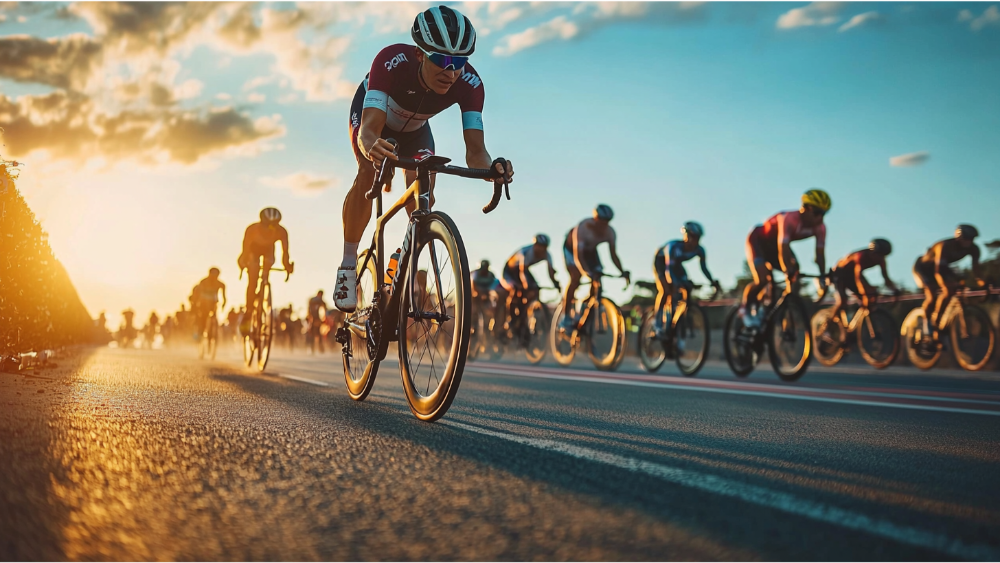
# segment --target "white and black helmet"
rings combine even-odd
[[[275,208],[271,207],[266,208],[262,209],[259,215],[262,222],[280,222],[282,216],[279,210]]]
[[[455,9],[443,5],[430,8],[416,16],[411,31],[411,36],[416,45],[425,52],[456,56],[469,56],[475,51],[476,33],[470,20]]]

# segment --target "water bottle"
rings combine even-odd
[[[391,255],[385,274],[384,284],[391,285],[396,272],[401,252],[401,248],[397,248],[396,252]]]

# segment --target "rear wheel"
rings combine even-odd
[[[773,369],[780,379],[790,382],[800,379],[806,372],[811,355],[812,344],[807,313],[801,299],[792,293],[784,301],[768,321],[768,350]]]
[[[826,308],[816,312],[811,319],[811,330],[813,341],[813,353],[818,361],[825,366],[834,366],[841,360],[845,352],[846,333],[843,322],[838,322],[832,316],[832,309]]]
[[[471,317],[470,298],[471,294],[470,273],[463,243],[456,226],[446,214],[434,212],[421,221],[417,247],[413,248],[415,272],[406,272],[406,281],[399,299],[399,358],[404,391],[412,412],[421,420],[433,422],[445,414],[457,394],[469,348]]]
[[[548,334],[551,323],[547,307],[542,302],[535,300],[528,305],[525,316],[523,329],[527,336],[525,344],[525,356],[531,364],[538,364],[544,359],[548,345]]]
[[[995,342],[995,335],[991,321],[985,311],[978,307],[969,305],[964,305],[962,314],[954,317],[950,323],[952,346],[953,353],[956,360],[964,369],[971,371],[979,371],[991,360]]]
[[[688,302],[680,319],[675,323],[675,343],[676,363],[680,371],[686,376],[691,377],[695,376],[707,360],[710,344],[710,333],[705,314],[702,308],[696,304]]]
[[[346,316],[344,322],[348,335],[343,351],[343,362],[346,386],[350,397],[358,401],[364,400],[369,394],[374,384],[379,364],[379,348],[382,344],[380,336],[383,329],[380,312],[374,301],[377,275],[375,254],[365,250],[358,256],[357,267],[357,308],[355,312]]]
[[[563,305],[559,304],[555,309],[552,316],[549,334],[550,347],[554,358],[560,365],[567,366],[572,363],[576,350],[575,335],[575,331],[571,330],[561,330],[559,326],[560,322],[564,315]]]
[[[589,328],[584,329],[588,332],[588,354],[596,368],[603,371],[612,371],[617,369],[624,357],[625,349],[625,332],[624,317],[617,305],[607,298],[601,298],[597,307],[591,310],[590,317],[587,321]]]
[[[878,369],[884,369],[893,363],[898,355],[900,344],[899,328],[895,320],[890,313],[881,309],[873,309],[858,329],[858,347],[864,359],[872,366]]]
[[[663,341],[656,337],[655,328],[655,320],[656,310],[649,310],[642,318],[638,335],[638,351],[643,368],[647,371],[653,373],[659,370],[666,358],[666,354]]]
[[[941,354],[941,345],[932,339],[930,335],[926,333],[924,325],[924,314],[923,309],[918,307],[910,312],[904,320],[901,332],[907,351],[908,358],[912,364],[921,369],[925,370],[932,369],[939,359]]]
[[[724,354],[727,362],[734,374],[738,377],[746,377],[753,371],[760,359],[760,355],[753,345],[753,340],[746,330],[738,313],[738,307],[734,307],[727,315],[724,328],[723,337]]]

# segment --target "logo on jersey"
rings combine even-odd
[[[461,78],[471,85],[474,88],[478,88],[482,82],[480,78],[474,74],[467,71],[462,74]]]
[[[390,60],[384,63],[387,70],[391,70],[396,67],[403,62],[409,62],[404,53],[399,53]]]

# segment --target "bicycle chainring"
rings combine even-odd
[[[367,336],[366,341],[368,355],[370,359],[374,359],[378,357],[381,341],[382,323],[381,312],[378,307],[372,307],[367,319],[365,323]]]

